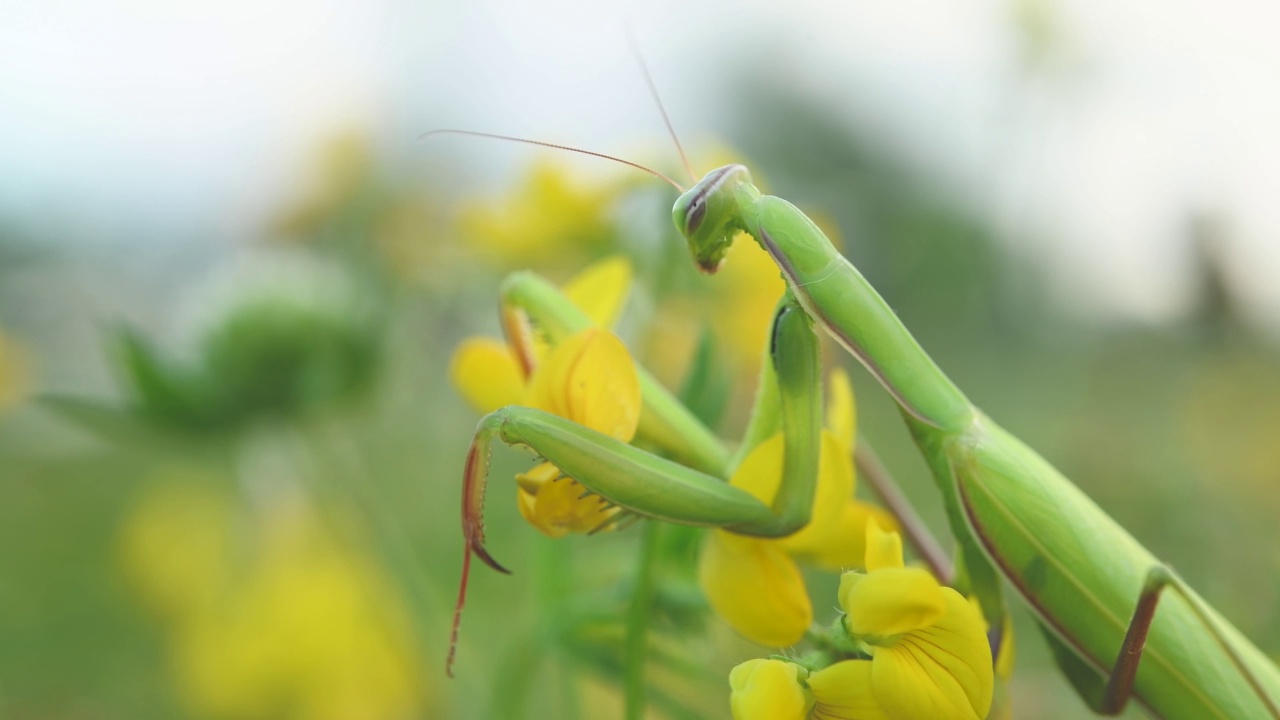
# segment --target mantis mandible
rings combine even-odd
[[[729,460],[707,432],[650,378],[641,376],[650,439],[679,461],[666,460],[539,410],[504,407],[481,420],[465,466],[462,524],[467,547],[460,607],[471,554],[505,572],[485,549],[481,514],[490,443],[495,439],[532,449],[602,499],[636,515],[685,524],[720,527],[742,534],[776,538],[805,526],[813,496],[821,395],[815,330],[824,331],[866,367],[895,400],[942,493],[964,573],[960,583],[980,599],[991,627],[1003,627],[1002,578],[1026,603],[1039,622],[1061,668],[1091,708],[1101,714],[1116,715],[1134,698],[1154,716],[1174,720],[1280,718],[1280,670],[1157,558],[1044,459],[977,409],[935,364],[875,290],[808,217],[787,201],[760,193],[744,165],[716,168],[676,200],[672,217],[701,271],[715,273],[735,237],[745,232],[772,257],[788,288],[775,317],[765,381],[775,388],[772,424],[786,437],[786,475],[772,507],[724,483]],[[519,276],[504,288],[505,319],[516,309],[532,315],[553,341],[590,323],[533,276]]]

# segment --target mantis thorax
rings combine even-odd
[[[721,263],[736,234],[746,229],[742,221],[744,206],[758,199],[760,194],[753,184],[748,168],[735,164],[722,167],[710,172],[692,188],[680,196],[673,207],[673,219],[677,228],[686,239],[695,262],[704,273],[715,273]]]

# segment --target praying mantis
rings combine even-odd
[[[482,418],[466,460],[463,495],[464,575],[458,605],[463,604],[471,555],[505,573],[485,548],[481,509],[492,441],[529,448],[600,498],[630,514],[676,523],[723,528],[744,535],[780,538],[806,525],[814,496],[821,408],[818,332],[824,332],[864,365],[895,401],[942,494],[963,572],[957,583],[979,599],[990,627],[1003,628],[1005,583],[1025,602],[1039,623],[1065,675],[1092,709],[1103,715],[1119,714],[1133,698],[1153,716],[1172,720],[1280,718],[1280,670],[1179,577],[1038,454],[978,410],[932,360],[862,274],[836,250],[816,224],[786,200],[760,193],[744,165],[729,165],[712,171],[688,190],[648,168],[683,191],[673,207],[673,220],[701,271],[715,273],[738,234],[747,233],[775,262],[788,287],[775,314],[761,394],[747,435],[781,429],[785,442],[784,479],[772,504],[766,504],[724,482],[732,461],[705,429],[647,374],[641,373],[644,408],[641,433],[673,459],[663,458],[540,410],[510,405]],[[554,342],[590,325],[590,321],[536,275],[515,275],[503,288],[504,326],[511,338],[521,335],[517,315],[523,311]]]

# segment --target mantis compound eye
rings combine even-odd
[[[705,218],[707,210],[707,205],[705,195],[701,195],[693,199],[686,214],[685,229],[686,238],[696,233]]]

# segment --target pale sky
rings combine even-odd
[[[1280,329],[1280,219],[1280,46],[1272,38],[1280,10],[1268,1],[1048,2],[1057,50],[1037,77],[1018,72],[1019,36],[1008,0],[793,1],[551,2],[358,0],[243,2],[83,2],[5,3],[0,16],[0,215],[28,220],[57,207],[59,232],[67,244],[121,243],[138,229],[173,229],[169,243],[186,243],[192,227],[231,243],[254,236],[270,210],[296,193],[317,140],[352,123],[373,127],[388,146],[403,141],[405,163],[425,155],[411,138],[429,127],[458,126],[552,139],[619,152],[662,142],[661,127],[626,46],[624,22],[633,26],[672,115],[689,145],[715,137],[715,85],[744,57],[778,58],[769,69],[873,130],[989,216],[1018,251],[1051,262],[1057,292],[1081,300],[1081,311],[1157,320],[1179,312],[1187,269],[1181,240],[1192,208],[1219,213],[1231,229],[1230,261],[1261,319]],[[474,164],[478,177],[508,174],[529,156],[507,148],[473,145],[439,150]]]

